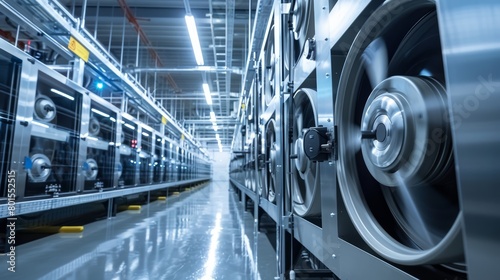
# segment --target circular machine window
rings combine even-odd
[[[51,162],[49,158],[45,155],[40,153],[36,153],[38,154],[34,154],[30,157],[31,163],[31,167],[28,171],[28,176],[31,182],[45,182],[49,177],[51,173]]]
[[[86,160],[83,166],[84,166],[84,175],[86,180],[96,180],[98,173],[98,166],[97,162],[93,159],[92,160],[91,158]]]
[[[51,122],[56,116],[56,106],[54,102],[49,97],[42,95],[37,95],[36,100],[35,98],[34,115],[35,119],[40,120],[47,122]]]
[[[337,165],[339,186],[348,212],[355,227],[367,244],[379,254],[392,262],[409,265],[457,263],[463,260],[463,251],[460,222],[461,216],[459,205],[451,135],[447,114],[447,96],[435,1],[398,0],[386,2],[370,16],[351,46],[341,77],[335,108],[335,116],[338,127],[339,160]]]
[[[93,136],[97,136],[100,132],[101,127],[98,119],[94,117],[91,117],[89,121],[89,135]]]

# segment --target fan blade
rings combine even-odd
[[[372,88],[374,88],[387,77],[388,67],[388,57],[386,44],[382,38],[377,38],[370,43],[364,51],[361,57],[363,64],[365,68],[371,84]]]
[[[427,203],[419,192],[424,192],[428,195],[424,196],[426,200],[431,200],[435,196],[428,192],[433,190],[428,186],[424,185],[416,186],[411,186],[401,174],[400,172],[395,172],[394,175],[398,182],[397,192],[394,194],[399,202],[398,208],[406,221],[407,225],[406,231],[417,245],[422,248],[429,248],[433,246],[437,243],[434,230],[430,230],[432,226],[428,224],[429,215],[425,209]]]
[[[302,129],[304,128],[303,117],[303,112],[302,107],[297,107],[297,108],[294,115],[295,115],[294,121],[296,126],[297,136],[297,137],[301,137],[302,135]]]

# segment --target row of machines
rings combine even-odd
[[[266,212],[276,221],[278,271],[281,279],[295,279],[299,248],[305,248],[310,258],[310,275],[325,276],[324,268],[336,279],[494,279],[498,255],[492,252],[499,246],[496,225],[493,230],[486,221],[498,216],[498,192],[493,188],[495,169],[488,162],[489,155],[481,145],[487,145],[498,157],[498,148],[492,144],[500,139],[498,133],[489,131],[486,124],[499,124],[493,108],[499,101],[492,93],[498,90],[498,69],[476,53],[491,45],[491,35],[499,31],[490,23],[488,9],[499,8],[494,2],[410,0],[364,1],[293,0],[273,2],[270,17],[265,19],[266,33],[248,77],[251,81],[244,94],[239,127],[234,137],[230,171],[231,183],[256,202],[257,213]],[[464,159],[476,153],[482,154],[474,164]],[[473,177],[479,184],[472,183],[469,171],[483,175]],[[462,90],[470,79],[474,82],[462,96]],[[490,109],[490,117],[484,118],[479,111]],[[481,189],[485,194],[469,191],[468,186]],[[475,61],[482,61],[483,68],[474,68]],[[466,47],[454,49],[450,42]],[[461,61],[451,68],[452,61]],[[489,81],[489,87],[479,81]]]
[[[210,177],[211,173],[211,165],[206,156],[196,147],[179,137],[172,139],[161,122],[146,124],[121,110],[99,96],[73,82],[9,43],[0,39],[0,147],[0,166],[1,182],[6,182],[15,171],[16,198],[20,200],[27,199],[35,199],[100,191]],[[2,183],[0,189],[0,201],[7,198],[7,184]]]

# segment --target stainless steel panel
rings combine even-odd
[[[294,216],[293,223],[294,221],[294,228],[293,230],[294,238],[300,242],[305,248],[316,256],[319,260],[325,264],[329,263],[328,258],[331,258],[331,254],[325,254],[325,246],[330,245],[323,242],[323,233],[322,228],[301,217]]]
[[[163,181],[163,174],[164,170],[163,161],[163,155],[164,143],[163,139],[160,135],[155,133],[154,135],[153,142],[153,148],[152,152],[153,156],[153,175],[152,182],[154,183],[158,183]]]
[[[330,141],[333,141],[335,136],[334,131],[335,120],[333,116],[334,110],[333,103],[336,96],[336,85],[339,74],[333,72],[333,68],[337,69],[339,66],[331,64],[338,62],[331,59],[330,54],[330,30],[336,27],[326,24],[322,24],[328,20],[329,14],[329,2],[325,0],[315,2],[316,38],[316,71],[317,93],[317,111],[318,125],[328,128]],[[334,152],[330,153],[328,161],[320,163],[320,174],[325,174],[320,176],[321,198],[321,224],[322,228],[321,241],[321,247],[323,250],[316,255],[326,265],[336,273],[340,267],[337,259],[331,257],[334,251],[338,248],[337,201],[337,188]]]
[[[36,84],[36,78],[32,78],[35,75],[32,62],[28,62],[28,56],[16,48],[2,40],[0,40],[2,44],[2,48],[22,60],[22,69],[20,78],[18,104],[15,126],[14,139],[12,150],[12,157],[14,160],[11,165],[11,169],[16,170],[16,194],[18,198],[22,199],[25,195],[27,176],[27,172],[25,168],[27,149],[29,148],[30,140],[28,136],[32,127],[28,124],[33,120],[32,112],[34,104],[33,97],[34,99]]]
[[[116,188],[115,176],[117,172],[116,160],[117,156],[117,147],[122,147],[121,138],[117,139],[117,127],[121,127],[118,121],[118,109],[94,94],[90,94],[89,104],[85,107],[84,115],[88,118],[86,123],[88,124],[85,131],[86,138],[85,156],[82,160],[82,175],[84,182],[84,191],[99,191]]]
[[[67,193],[77,191],[78,164],[81,117],[81,109],[82,95],[78,87],[61,75],[35,61],[32,77],[36,79],[36,85],[31,96],[30,104],[34,105],[26,110],[33,118],[29,126],[31,133],[29,140],[28,150],[24,151],[25,167],[28,171],[28,179],[26,183],[25,196],[51,195],[56,196],[60,193]]]
[[[60,130],[52,127],[49,127],[44,124],[37,121],[31,123],[33,124],[31,134],[32,136],[41,137],[52,140],[57,141],[63,142],[68,141],[69,137],[69,132]]]
[[[90,143],[91,146],[93,144],[89,142],[96,142],[97,138],[93,138],[93,140],[88,140],[89,134],[90,111],[91,101],[89,95],[83,95],[81,109],[81,127],[79,151],[78,159],[77,182],[77,192],[83,192],[85,189],[85,183],[84,168],[84,164],[86,164],[87,154],[87,147]]]
[[[260,199],[259,202],[261,208],[276,222],[278,221],[277,210],[277,206],[274,204],[265,199]]]
[[[135,120],[129,116],[123,117],[123,114],[119,114],[118,122],[122,124],[121,127],[121,132],[123,135],[123,141],[120,145],[120,155],[121,175],[118,180],[118,187],[126,187],[133,186],[137,185],[138,165],[138,155],[137,150],[139,146],[138,137],[138,126]]]
[[[335,49],[346,52],[350,49],[354,36],[356,36],[360,27],[364,22],[367,17],[373,10],[375,8],[383,2],[379,0],[364,0],[360,1],[342,0],[338,0],[333,7],[329,15],[328,21],[330,28],[328,39],[331,48],[335,46]]]
[[[495,279],[500,273],[500,238],[500,191],[498,184],[500,177],[498,162],[500,155],[500,116],[498,108],[500,101],[500,71],[498,66],[500,59],[500,19],[498,15],[500,8],[500,2],[492,0],[470,1],[461,0],[455,1],[444,0],[437,1],[439,24],[445,67],[450,115],[448,120],[451,124],[454,141],[454,148],[460,195],[460,200],[463,214],[464,238],[467,268],[469,279]]]
[[[350,280],[365,279],[383,279],[414,280],[418,279],[401,270],[400,270],[376,257],[375,257],[364,251],[340,239],[339,240],[339,247],[331,257],[337,259],[338,259],[339,264],[335,271],[337,275],[342,279]]]
[[[19,138],[20,130],[22,130],[22,126],[16,127],[16,122],[18,107],[19,94],[22,87],[21,79],[23,68],[25,72],[29,67],[23,67],[23,63],[21,59],[14,56],[8,52],[12,47],[4,41],[0,39],[0,64],[2,65],[0,69],[0,106],[0,197],[0,201],[7,198],[11,200],[16,196],[16,182],[20,175],[19,173],[21,162],[16,146],[16,142]]]

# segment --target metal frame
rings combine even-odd
[[[18,105],[14,119],[14,132],[11,150],[11,162],[8,169],[16,171],[15,183],[16,187],[16,207],[15,212],[9,211],[6,197],[0,197],[0,218],[53,209],[107,199],[112,203],[112,198],[127,195],[197,183],[210,180],[211,176],[211,165],[207,160],[205,153],[198,146],[190,147],[191,143],[182,143],[182,148],[175,140],[167,139],[171,143],[175,143],[176,150],[183,150],[192,157],[193,153],[187,149],[194,148],[197,153],[197,164],[202,170],[197,174],[197,178],[187,176],[181,180],[175,180],[155,184],[134,188],[118,188],[118,175],[114,177],[112,186],[104,192],[98,190],[94,193],[88,193],[82,194],[84,190],[84,181],[83,168],[86,158],[88,145],[86,141],[88,136],[91,102],[96,102],[116,113],[116,123],[120,124],[123,114],[120,109],[89,91],[68,78],[58,73],[50,67],[39,62],[28,54],[0,38],[0,46],[2,50],[16,58],[22,63],[18,84],[19,88]],[[68,185],[63,197],[58,197],[58,193],[50,195],[34,195],[26,196],[27,170],[25,166],[30,150],[30,141],[33,129],[33,116],[37,84],[40,80],[39,75],[47,76],[51,83],[69,90],[74,94],[75,101],[80,102],[75,106],[74,115],[77,129],[69,133],[71,137],[75,137],[74,156],[72,165],[74,181]],[[141,135],[141,129],[146,125],[136,120],[127,121],[137,125],[137,135]],[[165,125],[160,125],[159,131],[151,131],[151,135],[165,135]],[[127,187],[138,186],[138,168],[136,164],[134,184]],[[114,138],[120,140],[121,125],[117,125]],[[116,142],[117,151],[114,158],[114,164],[119,164],[119,146]],[[82,76],[80,71],[74,71],[74,78],[81,81]],[[181,152],[178,152],[176,160],[180,161]],[[57,130],[47,128],[48,133]],[[138,143],[140,146],[140,137],[137,137]],[[165,136],[158,136],[165,140]],[[148,154],[153,153],[152,149]]]
[[[181,181],[172,182],[134,188],[127,188],[104,192],[93,193],[64,197],[43,199],[32,201],[22,201],[16,202],[15,214],[19,215],[54,209],[97,201],[105,200],[113,198],[147,192],[156,190],[165,189],[204,182],[205,181],[210,180],[210,177],[203,177],[203,178]],[[10,217],[10,212],[7,204],[0,204],[0,218]]]
[[[372,12],[385,1],[375,0],[352,1],[346,0],[331,1],[327,0],[314,1],[315,39],[315,62],[300,58],[289,77],[284,71],[283,56],[287,51],[283,47],[285,27],[283,18],[289,13],[289,1],[275,0],[273,8],[276,54],[278,62],[276,96],[260,115],[261,124],[265,125],[271,117],[275,116],[278,147],[278,160],[276,164],[277,188],[276,205],[264,198],[260,198],[240,183],[240,177],[234,164],[230,182],[247,196],[255,199],[256,205],[276,222],[277,235],[276,246],[278,275],[274,279],[288,279],[291,246],[287,237],[289,233],[340,279],[418,279],[429,273],[440,273],[420,266],[407,266],[390,263],[379,256],[364,243],[354,228],[345,208],[336,179],[336,154],[343,151],[333,151],[327,160],[320,164],[321,178],[321,226],[290,212],[290,205],[286,198],[287,177],[290,172],[288,165],[290,153],[287,149],[289,124],[287,119],[291,104],[287,87],[292,83],[294,91],[300,88],[314,72],[317,91],[319,125],[327,128],[334,143],[336,132],[334,112],[338,84],[346,56],[360,27]],[[497,106],[500,102],[500,97],[495,93],[500,87],[498,81],[498,39],[492,35],[498,33],[499,20],[488,10],[500,8],[499,4],[492,0],[486,0],[472,3],[465,0],[455,1],[441,0],[436,2],[445,64],[449,104],[451,108],[455,155],[458,159],[456,165],[458,175],[460,200],[463,217],[465,254],[467,265],[468,279],[491,279],[500,272],[498,265],[500,245],[497,238],[500,234],[499,228],[490,226],[499,223],[499,191],[494,184],[500,180],[497,165],[500,138]],[[481,23],[469,23],[473,26],[457,31],[457,23],[464,21],[464,15],[468,16],[469,20],[481,18]],[[240,136],[237,132],[232,143],[237,143]],[[234,157],[235,163],[242,158]],[[361,241],[351,242],[353,238]],[[269,19],[260,19],[267,23]]]
[[[497,225],[500,221],[500,192],[497,186],[500,176],[497,162],[500,154],[499,114],[498,107],[500,103],[499,87],[498,48],[499,38],[493,34],[498,34],[500,21],[491,11],[498,10],[500,5],[497,1],[485,0],[472,2],[463,0],[457,1],[442,0],[437,2],[439,25],[447,80],[448,96],[448,104],[451,109],[451,123],[453,134],[461,206],[463,214],[464,242],[469,279],[492,279],[500,273],[500,257],[497,253],[500,249],[500,229]],[[459,33],[456,27],[460,23],[465,27]],[[468,17],[463,17],[466,10]]]

